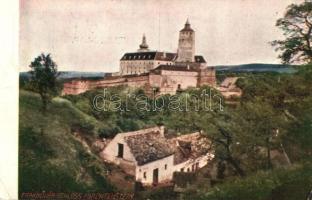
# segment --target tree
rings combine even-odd
[[[292,4],[288,7],[284,17],[277,20],[276,25],[278,27],[284,32],[285,40],[276,40],[272,42],[272,45],[275,46],[277,51],[281,51],[281,54],[279,56],[283,63],[287,64],[292,63],[308,63],[312,62],[312,51],[311,42],[312,32],[312,2],[306,1],[300,5]]]
[[[212,146],[215,151],[215,157],[218,162],[218,168],[222,168],[225,166],[221,166],[225,164],[232,167],[237,174],[242,177],[246,176],[246,173],[242,166],[242,163],[240,159],[244,153],[245,144],[242,144],[243,140],[242,140],[245,136],[240,126],[236,124],[236,119],[241,117],[235,113],[234,113],[232,109],[225,109],[224,111],[220,111],[212,112],[202,115],[199,121],[199,125],[207,136],[212,142]],[[219,169],[218,176],[223,176],[223,170]]]
[[[38,92],[41,98],[42,102],[42,107],[43,111],[46,111],[47,107],[47,105],[50,101],[53,96],[56,95],[57,91],[57,84],[56,80],[58,75],[56,62],[54,62],[49,54],[46,55],[42,53],[42,54],[35,58],[33,62],[31,62],[30,66],[31,70],[30,72],[31,76],[31,80],[30,81],[31,87],[34,91]]]
[[[271,151],[276,145],[277,141],[276,134],[276,130],[279,130],[283,121],[279,115],[274,112],[274,108],[267,103],[259,100],[255,100],[254,102],[249,102],[245,104],[243,110],[245,110],[246,115],[246,119],[253,128],[253,131],[249,134],[254,134],[254,141],[257,146],[266,148],[266,158],[267,168],[272,168],[271,157]]]
[[[218,127],[219,135],[220,136],[212,138],[212,140],[215,144],[216,152],[216,156],[221,162],[224,161],[225,161],[231,165],[238,174],[242,177],[246,176],[246,174],[244,170],[242,168],[239,163],[239,160],[233,156],[233,146],[235,145],[234,140],[235,135],[228,130],[222,127]]]

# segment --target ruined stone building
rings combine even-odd
[[[174,171],[187,172],[194,172],[203,167],[214,157],[213,151],[211,149],[211,141],[204,137],[198,132],[169,139],[165,137],[163,126],[158,126],[137,131],[122,133],[117,134],[108,144],[100,154],[100,156],[106,161],[118,165],[128,174],[134,176],[136,181],[140,182],[144,185],[149,185],[161,183],[166,183],[172,181]]]
[[[94,88],[101,88],[124,85],[132,87],[141,87],[148,92],[149,92],[156,87],[160,94],[175,94],[178,89],[185,89],[189,87],[199,87],[205,85],[216,87],[215,69],[212,67],[208,67],[204,57],[200,55],[195,55],[195,32],[191,27],[191,25],[187,19],[184,28],[179,32],[178,48],[177,52],[169,52],[151,51],[147,43],[145,35],[143,35],[142,43],[137,51],[125,53],[120,60],[120,71],[113,76],[109,76],[105,77],[101,80],[82,80],[78,79],[69,81],[71,82],[64,83],[63,95],[70,94],[78,94]]]
[[[228,77],[223,80],[223,81],[217,88],[218,91],[227,99],[235,97],[240,97],[242,94],[242,90],[238,87],[237,87],[236,83],[238,79],[238,77]]]

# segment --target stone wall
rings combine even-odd
[[[150,74],[149,79],[149,86],[152,88],[158,88],[160,94],[175,94],[178,89],[186,89],[190,87],[195,87],[197,86],[198,76],[198,72],[190,71],[167,71],[163,70],[165,71],[161,71],[161,74]]]
[[[139,74],[146,73],[160,65],[172,65],[173,63],[172,61],[154,60],[121,60],[120,63],[120,70],[121,74],[119,75],[124,75]]]
[[[123,134],[119,134],[115,136],[115,137],[100,154],[100,157],[110,163],[113,163],[120,166],[125,172],[131,175],[135,176],[135,171],[136,161],[131,152],[130,149],[127,144],[124,140]],[[123,157],[118,157],[118,144],[123,144]]]
[[[198,78],[198,85],[196,86],[200,87],[204,85],[208,85],[214,87],[216,86],[216,78],[215,69],[212,67],[207,67],[209,68],[202,69],[200,70]]]
[[[136,74],[149,72],[148,71],[153,68],[154,64],[154,60],[121,60],[120,63],[120,69],[121,75]]]
[[[180,163],[176,165],[174,165],[174,171],[185,172],[193,172],[207,165],[209,161],[213,159],[214,155],[209,153],[206,155],[204,155],[199,157],[195,159],[190,159],[184,162]]]
[[[63,86],[62,95],[73,94],[75,95],[78,94],[85,92],[91,89],[90,85],[91,81],[89,80],[72,80],[71,82],[67,82],[63,84]]]
[[[164,127],[162,126],[157,126],[155,127],[149,128],[136,131],[129,132],[117,134],[114,138],[100,154],[102,158],[111,162],[113,162],[117,164],[119,162],[118,158],[116,161],[116,159],[118,152],[118,143],[123,144],[124,144],[124,154],[123,159],[127,161],[134,162],[136,162],[135,159],[130,151],[130,149],[127,144],[124,140],[124,137],[132,135],[143,134],[151,132],[160,132],[162,136],[163,134],[164,136]]]
[[[143,176],[143,172],[138,174],[136,173],[143,171],[138,169],[137,167],[136,169],[137,163],[130,149],[124,139],[124,137],[128,136],[133,135],[143,134],[151,132],[160,132],[160,133],[164,138],[164,126],[157,126],[155,127],[130,132],[122,133],[117,134],[114,138],[106,147],[100,154],[100,157],[104,159],[106,161],[110,163],[113,163],[119,166],[123,169],[125,173],[138,177],[139,177]],[[163,162],[168,163],[168,169],[170,163],[170,169],[172,169],[173,161],[173,157],[172,160],[172,164],[171,162],[171,158],[165,158],[160,160],[159,159],[161,166]],[[152,165],[153,166],[158,166],[157,164],[158,160],[153,162],[152,162],[145,165],[140,168],[145,170],[150,169]],[[118,144],[123,144],[123,156],[122,158],[118,157]],[[159,180],[163,180],[165,175],[166,174],[158,174],[161,175]],[[146,179],[146,181],[151,181],[148,179]]]
[[[100,80],[74,80],[70,82],[64,83],[63,88],[62,95],[66,95],[70,94],[75,95],[97,88],[101,88],[119,86],[124,85],[132,87],[143,87],[147,84],[149,80],[149,76],[147,75],[137,75],[133,76],[118,76],[110,77]]]
[[[168,182],[172,180],[174,169],[173,165],[174,155],[170,155],[170,156],[151,162],[141,166],[137,166],[136,171],[136,181],[140,182],[144,185],[151,185],[153,182],[153,173],[154,169],[158,169],[158,182],[161,183]]]
[[[178,89],[186,89],[190,87],[199,87],[204,85],[208,85],[214,87],[216,86],[215,69],[213,68],[207,68],[196,71],[185,71],[163,70],[158,74],[150,73],[138,75],[134,75],[118,76],[107,77],[101,80],[73,80],[64,84],[62,95],[66,95],[70,94],[74,95],[82,93],[92,89],[110,87],[123,85],[136,88],[142,87],[148,94],[151,93],[152,88],[158,88],[160,94],[175,94]]]

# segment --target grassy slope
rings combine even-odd
[[[49,108],[47,114],[43,115],[40,111],[41,102],[37,94],[21,90],[20,95],[19,126],[19,192],[39,191],[68,192],[76,191],[83,192],[108,192],[114,189],[105,179],[105,166],[96,156],[91,153],[87,153],[86,149],[76,139],[71,133],[71,125],[79,123],[90,124],[96,128],[100,126],[99,122],[75,108],[69,101],[59,98],[55,98]]]

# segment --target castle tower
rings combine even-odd
[[[143,35],[142,42],[139,46],[141,48],[137,50],[140,52],[142,52],[149,51],[148,46],[146,42],[146,38],[144,33]]]
[[[180,32],[179,34],[178,51],[178,55],[177,62],[194,62],[195,50],[195,31],[192,29],[188,19],[187,20],[184,27]]]

